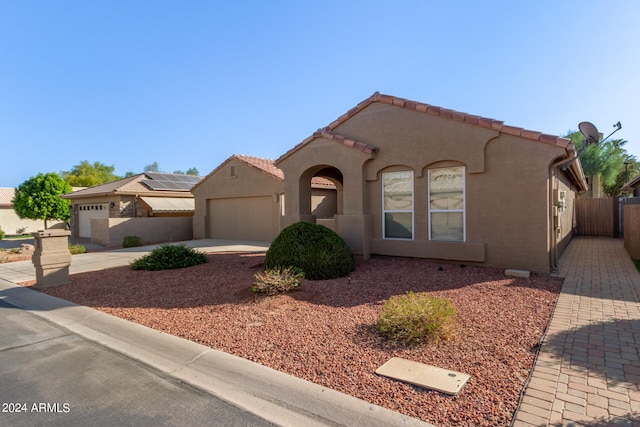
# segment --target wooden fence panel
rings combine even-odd
[[[617,198],[611,197],[610,198],[580,199],[576,199],[576,234],[583,236],[594,236],[617,237],[617,224],[615,212],[617,209]]]

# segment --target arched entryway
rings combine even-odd
[[[337,220],[338,216],[343,213],[343,174],[339,169],[333,166],[325,165],[316,165],[306,170],[299,178],[300,200],[300,216],[309,221],[318,223],[326,226],[338,232]]]

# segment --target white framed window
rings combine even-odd
[[[465,214],[465,169],[462,165],[458,167],[448,167],[429,169],[428,178],[429,208],[429,240],[440,241],[466,241]]]
[[[383,238],[388,239],[413,239],[413,171],[397,171],[395,172],[386,172],[382,174],[382,180]]]

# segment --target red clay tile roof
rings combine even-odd
[[[313,138],[320,137],[357,149],[365,153],[373,153],[377,151],[377,147],[373,146],[373,145],[357,141],[332,132],[326,129],[322,129],[315,132],[312,136]]]
[[[327,127],[324,129],[319,129],[310,136],[278,158],[275,162],[276,164],[305,145],[317,138],[324,138],[343,145],[354,148],[368,154],[376,153],[378,149],[373,145],[354,140],[330,131]]]
[[[234,154],[227,159],[197,184],[192,187],[191,191],[223,167],[228,162],[233,159],[239,160],[262,173],[264,173],[280,181],[284,181],[284,172],[276,166],[274,160],[238,154]],[[313,177],[311,181],[312,186],[316,188],[320,187],[325,188],[335,188],[335,185],[328,179],[321,177]]]
[[[267,174],[281,181],[285,180],[284,179],[284,174],[282,170],[276,167],[272,159],[268,159],[256,157],[237,154],[234,154],[232,157],[245,163],[252,167],[257,169],[262,172]]]
[[[253,167],[274,177],[282,181],[284,180],[284,175],[283,171],[275,166],[274,160],[237,154],[232,156],[232,157],[242,161]],[[322,177],[313,177],[311,181],[312,186],[317,187],[322,187],[335,188],[335,185],[329,180]]]
[[[399,107],[420,112],[485,128],[495,130],[502,133],[536,141],[547,144],[555,145],[566,149],[571,143],[569,139],[557,136],[507,125],[503,122],[489,118],[473,115],[427,104],[375,92],[372,96],[361,102],[324,128],[319,130],[291,149],[276,160],[276,164],[316,138],[321,137],[358,149],[366,153],[375,153],[378,149],[373,145],[352,140],[332,132],[338,126],[357,114],[365,108],[375,102],[380,102]]]
[[[501,121],[460,112],[405,99],[383,94],[376,92],[370,97],[363,101],[330,124],[327,129],[332,130],[339,125],[362,110],[369,105],[375,102],[381,102],[424,113],[434,115],[453,120],[467,123],[486,128],[495,130],[503,133],[518,136],[527,139],[533,140],[566,148],[571,143],[569,139],[521,128],[506,125]]]

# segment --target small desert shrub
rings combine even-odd
[[[135,270],[149,270],[153,271],[158,270],[172,269],[188,267],[208,262],[206,254],[184,245],[171,245],[165,244],[154,249],[148,254],[133,261],[131,267]]]
[[[272,243],[265,256],[265,269],[283,268],[291,266],[301,269],[308,280],[318,280],[331,279],[345,276],[354,269],[354,260],[350,249],[342,238],[332,230],[322,225],[306,222],[299,222],[284,228]]]
[[[144,244],[143,239],[139,236],[126,236],[123,238],[123,242],[122,244],[123,248],[137,247],[145,245]]]
[[[69,245],[69,250],[72,255],[87,253],[86,247],[80,244],[75,244],[73,245]]]
[[[404,295],[394,296],[388,299],[384,305],[377,319],[376,327],[384,337],[408,344],[420,344],[431,341],[450,338],[453,334],[457,312],[451,301],[445,299],[432,297],[425,293],[416,294],[411,291]]]
[[[259,272],[254,275],[255,281],[251,291],[255,293],[263,293],[267,295],[274,295],[291,291],[300,287],[304,278],[304,274],[301,270],[294,267],[282,268],[270,269],[263,272]]]

